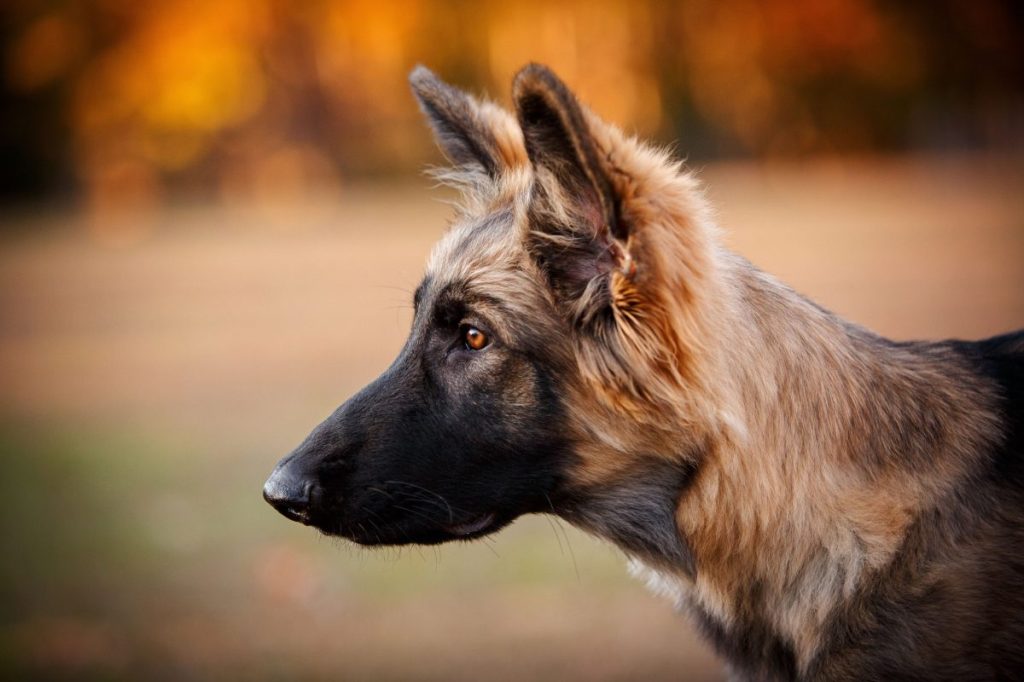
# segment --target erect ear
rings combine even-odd
[[[538,178],[531,213],[531,228],[536,239],[533,251],[546,271],[557,294],[569,305],[572,316],[578,320],[585,320],[610,304],[609,275],[616,267],[626,274],[632,266],[624,247],[629,231],[620,214],[620,201],[608,174],[610,166],[594,138],[588,116],[563,82],[543,65],[529,64],[518,73],[513,84],[513,97],[527,152]]]
[[[428,69],[420,64],[411,72],[409,79],[412,90],[434,133],[439,146],[451,162],[458,166],[480,166],[488,176],[495,177],[501,172],[504,164],[499,145],[482,105],[467,93],[444,82]]]
[[[615,238],[623,238],[627,236],[618,216],[618,201],[605,171],[605,166],[579,103],[564,83],[548,68],[538,64],[529,64],[516,75],[513,87],[513,96],[528,155],[534,167],[547,169],[568,189],[574,191],[578,200],[596,202],[602,224],[597,227],[608,230]]]

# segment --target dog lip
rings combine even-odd
[[[467,536],[475,534],[485,530],[493,524],[495,520],[495,513],[486,513],[469,521],[445,527],[446,532],[458,536]]]

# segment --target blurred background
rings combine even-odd
[[[430,246],[444,230],[449,196],[419,173],[440,160],[404,83],[411,66],[421,62],[458,84],[507,104],[511,76],[527,61],[547,62],[604,118],[677,151],[705,181],[730,244],[748,258],[843,315],[896,338],[990,335],[1024,325],[1024,9],[1011,0],[886,3],[866,0],[514,2],[61,1],[5,0],[0,15],[0,678],[142,679],[548,680],[721,679],[721,668],[684,621],[628,577],[620,553],[553,520],[528,517],[487,542],[438,548],[370,551],[323,539],[275,514],[259,497],[265,475],[315,424],[387,365],[406,337],[411,296]]]

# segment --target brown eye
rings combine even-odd
[[[486,335],[477,328],[471,326],[466,328],[464,336],[465,343],[468,348],[474,350],[481,350],[488,345],[489,341]]]

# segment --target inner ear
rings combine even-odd
[[[448,159],[455,165],[467,167],[480,166],[489,177],[497,177],[501,170],[503,162],[498,143],[480,103],[467,93],[444,82],[426,67],[418,66],[409,75],[410,85],[434,133],[438,144]]]
[[[583,214],[592,214],[590,203],[597,214],[596,237],[609,236],[623,240],[629,235],[620,219],[618,198],[605,170],[605,166],[579,103],[563,82],[543,65],[531,64],[521,70],[516,76],[513,87],[513,95],[518,119],[523,132],[528,157],[535,168],[547,169],[583,207]]]

